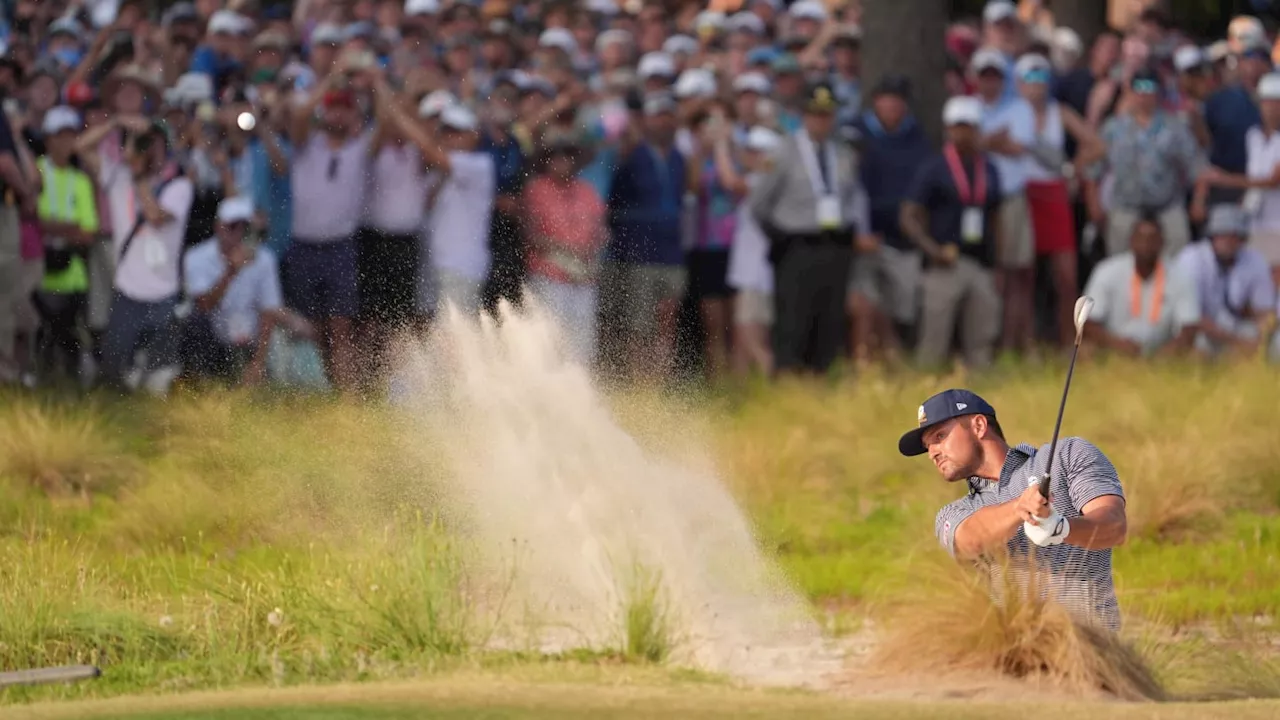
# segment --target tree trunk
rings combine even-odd
[[[1080,37],[1086,50],[1088,49],[1097,36],[1108,28],[1108,4],[1100,0],[1056,0],[1050,4],[1056,25],[1068,27],[1074,30]]]
[[[863,0],[861,26],[863,31],[862,54],[863,97],[868,99],[875,85],[887,74],[900,74],[909,78],[913,91],[913,111],[934,144],[940,143],[942,134],[941,111],[946,100],[945,73],[947,64],[944,40],[950,3],[946,0]]]

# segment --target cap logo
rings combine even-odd
[[[928,421],[924,406],[922,404],[918,410],[917,418],[919,425],[923,426],[927,424]]]
[[[963,410],[967,408],[967,404],[963,403],[956,403],[956,409],[959,410]]]

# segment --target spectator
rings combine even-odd
[[[655,95],[645,100],[642,139],[633,147],[623,151],[613,179],[608,203],[611,240],[608,246],[602,284],[605,312],[614,315],[621,324],[622,356],[626,374],[633,379],[665,380],[670,372],[674,353],[677,309],[687,281],[680,238],[680,223],[683,191],[687,177],[686,158],[675,148],[676,104],[668,95]]]
[[[1277,301],[1276,288],[1267,259],[1253,249],[1246,246],[1247,224],[1244,212],[1236,205],[1213,206],[1206,229],[1208,242],[1195,243],[1183,249],[1176,261],[1178,269],[1194,283],[1199,304],[1200,321],[1195,341],[1195,349],[1209,356],[1228,355],[1252,355],[1269,346],[1275,323]]]
[[[180,277],[183,236],[194,193],[192,183],[170,158],[167,134],[162,128],[144,121],[126,120],[128,132],[123,163],[99,157],[100,177],[113,219],[114,292],[103,348],[103,375],[109,384],[131,388],[143,387],[154,393],[164,394],[177,374],[178,342],[174,322],[181,286]],[[135,355],[140,351],[146,352],[146,361],[135,368]]]
[[[1001,179],[996,165],[981,149],[980,127],[984,111],[979,99],[959,96],[946,102],[943,115],[948,140],[942,151],[921,166],[901,211],[901,229],[924,254],[920,337],[916,354],[917,365],[928,368],[939,366],[946,360],[958,322],[965,362],[973,368],[989,367],[999,329],[997,318],[999,303],[994,276],[998,249],[1003,242],[1003,227],[998,218],[1001,205]]]
[[[1090,100],[1096,83],[1112,83],[1111,74],[1119,57],[1120,37],[1113,32],[1106,31],[1099,34],[1091,46],[1087,63],[1083,65],[1077,65],[1067,70],[1058,69],[1059,75],[1054,86],[1054,97],[1060,102],[1072,108],[1075,112],[1083,117],[1096,129],[1100,125],[1089,117]]]
[[[1036,254],[1049,258],[1050,278],[1057,306],[1056,320],[1059,342],[1064,348],[1071,345],[1075,334],[1073,317],[1075,297],[1078,290],[1076,238],[1070,192],[1064,170],[1067,166],[1066,142],[1069,137],[1081,148],[1075,160],[1077,169],[1087,167],[1104,157],[1105,147],[1078,114],[1050,98],[1048,88],[1051,72],[1049,61],[1042,56],[1030,54],[1020,58],[1016,66],[1020,92],[1034,112],[1034,140],[1026,149],[1030,162],[1026,164],[1026,193],[1032,224]]]
[[[1190,126],[1201,146],[1207,149],[1212,145],[1212,138],[1205,122],[1205,102],[1215,90],[1213,77],[1208,57],[1198,46],[1188,45],[1177,50],[1174,56],[1174,67],[1178,74],[1178,90],[1180,98],[1179,116]]]
[[[17,142],[6,112],[0,115],[0,233],[0,383],[16,381],[19,376],[19,363],[15,345],[19,328],[20,307],[27,304],[28,300],[21,292],[23,285],[21,281],[22,265],[20,231],[20,214],[32,215],[35,204],[35,195],[20,165]],[[0,95],[10,95],[15,88],[0,86]],[[14,86],[18,78],[13,77]]]
[[[744,201],[739,203],[727,274],[727,283],[735,290],[733,343],[735,372],[740,376],[754,370],[768,378],[774,371],[770,334],[774,322],[773,271],[769,263],[769,242],[752,213],[750,205]],[[750,190],[754,190],[771,169],[773,155],[781,143],[781,136],[766,128],[757,126],[749,129],[744,142],[745,151],[743,162],[747,175],[745,180]]]
[[[1008,99],[1016,97],[1016,87],[1013,76],[1013,65],[1017,58],[1026,51],[1029,38],[1028,30],[1019,18],[1015,4],[1010,0],[989,0],[983,8],[983,33],[981,45],[994,51],[993,57],[999,58],[1000,62],[997,66],[993,61],[986,61],[992,69],[998,69],[1004,83],[1000,92],[993,100],[1002,97]],[[976,57],[971,61],[971,65],[976,61]]]
[[[194,377],[216,379],[234,384],[257,385],[265,379],[270,335],[276,318],[283,309],[276,259],[269,249],[247,241],[254,212],[253,202],[248,197],[234,197],[221,201],[217,213],[216,236],[194,246],[185,255],[185,292],[194,303],[193,313],[186,319],[182,339],[183,371]]]
[[[331,384],[344,391],[354,388],[353,322],[358,310],[357,253],[354,237],[364,200],[363,194],[370,161],[371,132],[363,128],[355,94],[348,85],[355,76],[372,71],[372,63],[368,55],[347,55],[337,71],[325,77],[302,106],[291,112],[290,143],[295,150],[291,173],[294,197],[292,226],[294,237],[283,259],[283,287],[287,303],[316,325]],[[318,111],[318,129],[312,126]]]
[[[432,166],[440,173],[442,178],[432,215],[430,235],[432,244],[430,255],[439,289],[441,306],[448,302],[465,316],[475,316],[481,310],[481,291],[491,265],[489,237],[496,190],[496,174],[492,155],[480,149],[479,126],[477,117],[463,105],[453,105],[441,111],[438,146],[443,152]]]
[[[1109,209],[1104,209],[1101,191],[1096,189],[1089,198],[1090,212],[1095,223],[1106,228],[1107,255],[1114,255],[1125,252],[1139,215],[1146,209],[1154,213],[1161,226],[1161,242],[1165,251],[1175,254],[1190,241],[1190,230],[1185,201],[1190,188],[1206,170],[1204,158],[1191,132],[1186,125],[1159,107],[1159,78],[1153,71],[1145,70],[1134,75],[1130,84],[1132,93],[1127,109],[1106,122],[1101,133],[1107,148],[1106,166],[1112,171],[1112,181],[1108,201]]]
[[[899,221],[900,204],[906,199],[918,168],[935,153],[910,108],[910,84],[904,76],[890,75],[882,79],[870,96],[870,105],[854,124],[859,136],[861,148],[860,169],[870,208],[870,231],[882,240],[879,250],[864,263],[855,262],[851,287],[854,348],[870,343],[872,326],[888,351],[896,351],[899,339],[913,344],[917,322],[921,259],[919,251],[902,230]]]
[[[241,70],[248,46],[247,35],[252,31],[252,21],[236,12],[224,9],[213,13],[208,22],[205,43],[197,48],[192,58],[190,71],[207,75],[214,81],[215,89],[220,92],[232,74]]]
[[[752,212],[770,240],[770,257],[775,273],[776,321],[774,353],[777,373],[826,372],[839,355],[845,339],[844,307],[855,247],[860,259],[875,250],[877,242],[871,234],[867,198],[852,151],[833,137],[835,100],[831,86],[820,83],[810,87],[803,129],[783,143],[772,171],[760,182],[751,199]]]
[[[605,222],[605,205],[590,184],[576,175],[584,160],[582,141],[566,136],[549,139],[537,166],[538,175],[524,188],[521,205],[531,247],[529,262],[530,290],[556,321],[565,338],[569,357],[583,367],[591,367],[595,357],[595,345],[599,256],[609,237]]]
[[[1012,97],[1002,94],[1008,81],[1005,75],[1013,75],[998,52],[988,47],[976,52],[970,66],[977,77],[978,94],[984,105],[982,128],[985,148],[999,171],[1001,197],[1000,222],[1003,226],[1002,243],[999,249],[997,278],[1002,298],[1004,347],[1022,352],[1029,348],[1033,334],[1033,296],[1035,237],[1026,194],[1026,182],[1034,164],[1030,151],[1037,138],[1037,122],[1035,112],[1027,101],[1016,94]]]
[[[35,298],[45,330],[39,353],[40,366],[52,375],[77,376],[81,355],[80,325],[84,319],[89,281],[86,259],[88,248],[96,241],[99,222],[93,185],[89,176],[72,164],[81,120],[72,108],[60,106],[45,113],[42,130],[46,152],[38,162],[42,190],[38,202],[38,215],[44,248],[44,276]]]
[[[1213,166],[1228,173],[1241,174],[1247,170],[1247,155],[1244,138],[1248,130],[1260,122],[1259,111],[1253,94],[1261,77],[1271,70],[1269,46],[1264,39],[1243,49],[1236,63],[1236,82],[1229,83],[1214,93],[1205,101],[1204,120],[1211,142],[1209,161]],[[1239,202],[1243,192],[1231,188],[1221,187],[1210,193],[1210,202]]]
[[[1182,354],[1191,349],[1201,317],[1194,281],[1179,266],[1166,263],[1160,216],[1154,210],[1140,214],[1134,222],[1128,249],[1109,257],[1097,266],[1089,280],[1085,292],[1096,301],[1085,328],[1091,342],[1106,350],[1133,357]]]
[[[690,163],[690,190],[697,198],[696,227],[693,247],[687,258],[691,296],[697,304],[706,338],[703,353],[708,379],[714,380],[727,370],[732,318],[732,294],[727,281],[728,264],[737,220],[737,208],[747,191],[732,139],[733,128],[730,110],[716,104],[695,128],[697,132],[696,153]]]

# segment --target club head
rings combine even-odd
[[[1094,304],[1094,300],[1088,296],[1081,296],[1076,302],[1073,316],[1076,334],[1076,342],[1079,343],[1086,323],[1091,313],[1092,308]]]

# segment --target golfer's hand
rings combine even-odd
[[[1048,501],[1040,495],[1038,487],[1039,478],[1033,476],[1028,487],[1015,502],[1015,511],[1020,519],[1024,522],[1034,524],[1038,523],[1042,518],[1048,517],[1052,512]]]

